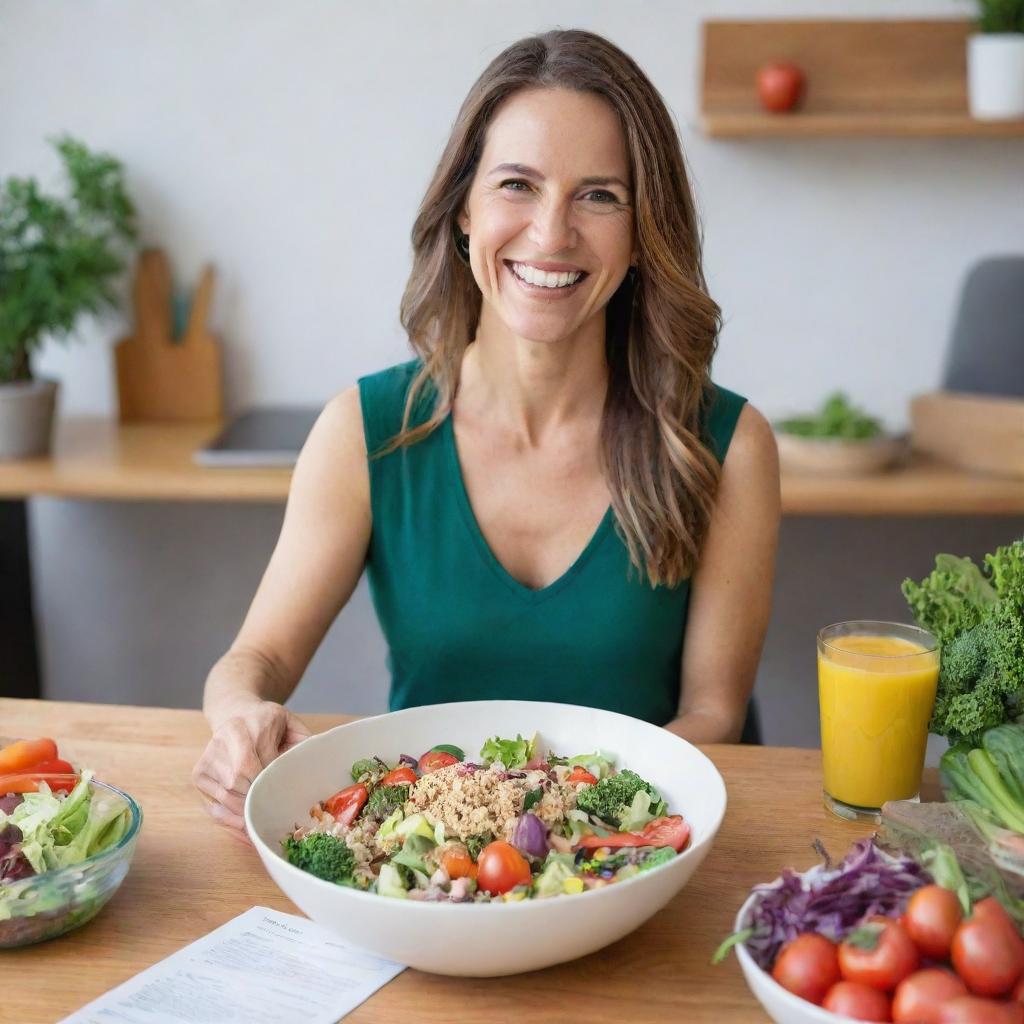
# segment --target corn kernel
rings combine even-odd
[[[521,891],[518,892],[510,891],[503,894],[503,900],[506,902],[520,901],[525,899],[525,892]]]
[[[583,892],[584,888],[583,880],[577,877],[570,877],[563,880],[563,892],[566,894],[578,894]]]
[[[603,848],[599,848],[594,852],[593,859],[599,861],[606,859],[608,855],[607,849]]]

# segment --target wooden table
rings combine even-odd
[[[774,878],[783,866],[807,867],[818,859],[809,845],[816,836],[837,856],[869,829],[827,816],[821,802],[820,756],[815,750],[711,745],[704,749],[721,771],[728,789],[729,808],[713,849],[685,889],[664,909],[628,938],[580,960],[530,974],[497,979],[458,979],[405,971],[345,1019],[356,1024],[445,1024],[453,1020],[501,1024],[514,1018],[540,1024],[570,1021],[744,1024],[768,1019],[747,989],[734,959],[716,968],[708,963],[751,885]],[[199,711],[191,711],[0,699],[0,734],[55,737],[63,753],[135,796],[146,815],[131,872],[110,903],[93,922],[66,936],[32,947],[0,952],[5,983],[0,1001],[0,1020],[14,1024],[50,1024],[256,904],[297,913],[266,875],[255,852],[208,819],[188,778],[209,734]],[[309,715],[304,718],[316,732],[350,720],[351,716]]]
[[[0,498],[21,498],[36,495],[83,499],[130,500],[248,501],[279,502],[286,499],[292,473],[284,468],[253,469],[200,467],[193,463],[193,453],[217,434],[219,423],[173,424],[119,424],[108,419],[74,418],[58,421],[52,458],[0,464]],[[914,457],[906,467],[865,478],[782,475],[782,509],[786,515],[1024,515],[1024,480],[978,475],[922,457]]]

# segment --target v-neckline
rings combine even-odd
[[[471,504],[458,452],[454,430],[453,415],[449,412],[442,425],[456,497],[469,533],[482,559],[508,588],[524,599],[536,602],[548,598],[566,586],[582,569],[604,538],[613,519],[613,510],[610,504],[588,542],[577,557],[564,572],[549,584],[540,588],[528,587],[511,574],[495,555],[482,530]]]

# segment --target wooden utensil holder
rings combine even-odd
[[[133,334],[115,345],[115,360],[120,417],[121,422],[155,420],[218,420],[223,414],[221,351],[218,339],[207,327],[215,273],[210,265],[204,268],[192,302],[186,330],[180,339],[174,340],[172,328],[171,280],[165,253],[159,249],[148,249],[139,254],[134,285],[135,326]]]

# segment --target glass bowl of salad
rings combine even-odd
[[[302,742],[266,767],[250,788],[245,807],[246,828],[270,876],[309,917],[369,951],[428,972],[467,976],[498,976],[542,968],[593,952],[633,931],[679,892],[710,849],[726,809],[725,785],[711,761],[693,746],[657,726],[616,713],[578,706],[522,701],[481,701],[419,707],[354,722]]]
[[[129,869],[142,821],[142,811],[131,796],[84,773],[45,775],[34,792],[0,794],[0,949],[23,946],[65,934],[92,919],[115,893]]]

